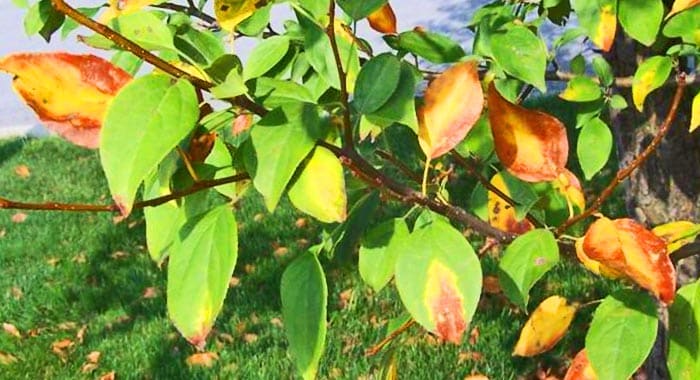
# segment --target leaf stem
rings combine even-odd
[[[328,12],[329,22],[326,28],[326,33],[329,39],[333,55],[336,65],[340,87],[340,99],[343,106],[343,146],[349,149],[352,149],[354,145],[354,135],[351,120],[351,111],[349,101],[349,94],[347,86],[347,74],[343,68],[335,31],[335,0],[330,0]]]
[[[412,318],[410,318],[395,330],[382,340],[365,351],[365,356],[367,357],[375,355],[379,352],[388,344],[401,334],[407,330],[417,322]]]
[[[427,185],[429,173],[430,163],[430,158],[426,158],[423,174],[422,178],[421,187],[423,196],[427,196]]]

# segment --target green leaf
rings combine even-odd
[[[216,138],[211,151],[204,161],[205,164],[211,166],[215,171],[212,179],[219,179],[235,175],[235,171],[233,167],[233,159],[222,138]],[[236,183],[230,183],[215,187],[214,189],[221,194],[233,200],[237,199],[238,195],[236,191]]]
[[[349,212],[347,220],[332,231],[330,235],[332,241],[332,245],[327,253],[329,257],[337,257],[341,259],[347,259],[350,255],[354,253],[361,237],[368,226],[367,221],[372,218],[380,203],[379,195],[376,191],[372,191],[356,201]]]
[[[559,262],[559,250],[555,237],[550,231],[543,229],[536,229],[518,237],[507,247],[499,265],[499,280],[505,295],[514,303],[526,311],[529,298],[529,292],[533,285],[548,271]]]
[[[107,111],[101,132],[100,151],[101,162],[113,198],[124,216],[129,214],[138,188],[141,183],[179,142],[189,134],[196,124],[199,114],[198,102],[194,87],[186,80],[174,81],[166,75],[150,74],[136,79],[123,87],[111,103]]]
[[[435,218],[433,222],[413,232],[399,255],[396,265],[396,285],[403,304],[414,319],[429,331],[436,333],[440,338],[456,343],[460,343],[463,333],[469,324],[474,313],[481,293],[482,279],[481,265],[472,247],[461,233],[441,218]]]
[[[357,111],[364,114],[370,113],[379,109],[390,99],[399,84],[401,69],[401,63],[397,57],[388,53],[384,53],[373,58],[364,65],[359,73],[356,84],[355,95],[352,104]]]
[[[602,92],[598,84],[597,84],[591,79],[585,76],[577,76],[568,81],[566,89],[561,94],[560,92],[559,97],[565,100],[573,102],[588,102],[597,100],[602,97]]]
[[[647,46],[651,46],[655,41],[660,28],[664,12],[664,8],[662,0],[619,0],[618,5],[618,18],[620,23],[629,36]]]
[[[601,379],[628,379],[641,365],[650,352],[656,338],[657,328],[657,315],[655,303],[651,297],[646,293],[629,289],[622,289],[605,298],[595,313],[586,337],[585,345],[588,357],[595,373],[601,375]]]
[[[176,51],[173,41],[173,36],[172,32],[158,15],[158,13],[154,12],[141,11],[135,13],[125,14],[115,18],[110,21],[110,26],[117,32],[146,49],[160,51],[165,50]]]
[[[668,369],[673,380],[692,380],[700,378],[700,286],[698,281],[682,287],[677,293],[673,303],[669,309],[669,327],[670,325],[668,356]]]
[[[255,98],[262,102],[265,107],[274,108],[285,105],[302,102],[315,103],[315,99],[306,87],[294,82],[264,77],[260,77],[248,82],[250,90]]]
[[[217,85],[211,89],[211,94],[217,98],[222,99],[233,98],[240,95],[245,94],[248,90],[243,79],[241,75],[238,71],[234,69],[229,72],[226,77],[223,83]]]
[[[268,5],[258,9],[252,15],[241,22],[236,28],[237,31],[245,35],[250,36],[256,36],[262,33],[267,26],[270,20],[270,13],[273,3],[269,3]]]
[[[402,49],[406,50],[433,63],[448,63],[457,62],[467,54],[458,43],[445,35],[423,30],[413,30],[398,34],[398,46]]]
[[[644,101],[649,93],[662,86],[671,73],[673,66],[673,62],[671,58],[666,56],[653,56],[642,62],[638,67],[633,78],[632,91],[634,104],[639,111],[643,110]]]
[[[346,218],[347,198],[345,188],[345,182],[343,168],[339,159],[328,149],[321,147],[316,147],[297,179],[290,187],[288,194],[293,205],[303,212],[324,223],[343,222]]]
[[[373,288],[375,292],[379,292],[390,281],[394,274],[396,261],[398,257],[404,250],[410,235],[409,231],[404,219],[400,218],[395,218],[386,221],[368,231],[362,239],[361,245],[359,251],[359,271],[363,280]]]
[[[143,60],[131,53],[127,51],[118,51],[114,53],[110,61],[115,65],[121,68],[128,73],[133,76],[137,73],[143,64]]]
[[[416,87],[419,82],[412,66],[408,63],[402,62],[399,80],[396,90],[391,96],[378,110],[374,111],[371,115],[406,125],[410,128],[417,134],[418,132],[418,124],[415,106],[415,97]]]
[[[668,37],[681,37],[684,43],[700,46],[700,6],[695,6],[675,15],[666,23],[663,29],[663,34]]]
[[[246,80],[258,77],[264,74],[275,66],[286,54],[289,48],[290,39],[285,36],[274,36],[264,40],[255,47],[251,52],[243,72],[243,76]]]
[[[319,362],[325,347],[327,316],[327,301],[328,293],[326,279],[317,257],[312,253],[307,251],[294,260],[285,270],[281,282],[281,298],[284,327],[289,344],[289,350],[299,374],[305,379],[314,379],[318,369]]]
[[[63,14],[55,10],[52,5],[50,0],[40,0],[29,8],[24,20],[24,25],[25,33],[29,36],[39,33],[46,42],[50,42],[52,34],[59,29],[63,24],[65,17]]]
[[[187,222],[180,231],[172,250],[168,264],[167,305],[169,315],[176,327],[187,340],[200,349],[204,347],[206,338],[212,327],[214,322],[222,307],[237,258],[238,244],[236,220],[229,205],[221,205]]]
[[[606,50],[612,42],[616,28],[617,21],[616,17],[617,13],[617,0],[571,0],[571,5],[574,10],[580,25],[586,32],[586,33],[596,45]]]
[[[337,3],[344,12],[354,20],[358,20],[362,19],[366,17],[378,9],[388,1],[386,0],[337,0]]]
[[[586,61],[582,54],[577,54],[570,62],[570,69],[573,74],[578,75],[584,75],[585,73],[586,65]]]
[[[577,143],[577,156],[586,180],[589,180],[603,168],[608,161],[613,145],[613,137],[609,127],[599,118],[595,118],[585,123],[579,135]]]
[[[493,34],[490,38],[492,51],[495,60],[506,72],[514,77],[532,85],[542,92],[546,92],[545,73],[547,61],[547,49],[543,41],[534,34],[529,28],[519,25],[508,28],[505,32]]]
[[[63,22],[61,29],[61,39],[65,40],[65,39],[69,34],[80,26],[75,20],[68,18]],[[82,7],[77,9],[78,11],[86,16],[91,17],[95,16],[103,7]]]
[[[177,233],[185,221],[184,214],[178,206],[175,200],[153,207],[148,207],[143,209],[146,226],[146,240],[148,249],[151,259],[158,263],[162,263],[165,258],[169,255],[171,248],[177,237]],[[170,180],[177,168],[177,156],[171,153],[159,167],[145,180],[143,193],[144,199],[152,199],[169,194],[171,193],[170,184]]]
[[[273,211],[291,178],[299,165],[315,146],[315,137],[312,130],[319,127],[320,119],[316,105],[305,103],[294,103],[277,109],[269,113],[264,117],[252,128],[251,135],[252,142],[257,158],[257,165],[254,175],[252,172],[254,187],[265,197],[265,203],[269,211]]]
[[[220,58],[227,53],[222,42],[213,32],[206,30],[199,30],[187,25],[179,33],[175,35],[173,43],[176,49],[184,56],[204,69],[209,67]]]
[[[462,155],[467,156],[471,155],[479,159],[480,161],[485,162],[491,157],[494,151],[494,142],[487,116],[483,115],[468,133],[465,139],[457,145],[455,149]]]
[[[628,106],[627,102],[623,96],[618,94],[614,94],[614,95],[610,97],[609,101],[610,107],[614,108],[615,109],[624,109],[628,107]]]
[[[604,86],[611,86],[614,82],[614,76],[612,68],[608,62],[602,56],[596,55],[592,60],[592,65],[595,72]]]

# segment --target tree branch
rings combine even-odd
[[[382,340],[365,351],[365,356],[367,357],[375,355],[379,352],[388,344],[401,334],[407,330],[417,322],[412,318],[411,318],[401,325],[395,330]]]
[[[328,13],[329,17],[329,23],[326,29],[326,33],[330,41],[332,51],[336,65],[337,70],[340,83],[340,99],[344,108],[343,113],[343,146],[347,148],[352,149],[354,145],[353,137],[354,137],[351,119],[351,112],[349,102],[349,95],[347,87],[347,75],[343,68],[335,32],[335,0],[330,0]]]
[[[684,73],[680,73],[676,80],[678,84],[666,117],[652,141],[628,166],[618,171],[615,177],[611,182],[599,195],[588,208],[580,214],[569,219],[563,224],[556,229],[555,233],[559,235],[563,234],[568,228],[580,221],[590,216],[598,210],[606,200],[610,197],[617,186],[626,179],[639,167],[645,162],[658,147],[668,132],[677,115],[679,106],[686,87],[686,78]]]
[[[53,202],[39,203],[33,203],[17,202],[0,197],[0,209],[16,209],[33,210],[56,211],[87,212],[116,212],[120,210],[116,204],[103,205],[87,204],[77,204]],[[213,180],[204,180],[194,183],[191,187],[159,197],[139,202],[134,203],[133,209],[139,209],[147,207],[153,207],[181,198],[203,190],[230,183],[246,180],[250,178],[247,173],[241,173],[236,175]]]

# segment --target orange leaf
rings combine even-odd
[[[190,356],[186,359],[186,363],[190,366],[200,366],[209,368],[213,366],[216,361],[219,357],[217,353],[211,352],[204,352],[202,353],[197,353]]]
[[[657,226],[652,229],[652,232],[657,236],[663,239],[667,244],[667,249],[669,254],[687,244],[694,242],[696,238],[700,233],[700,224],[696,224],[688,221],[676,221]]]
[[[3,323],[2,326],[4,331],[10,335],[11,335],[17,338],[21,338],[21,335],[17,327],[12,324],[8,323]]]
[[[584,266],[586,268],[592,272],[603,276],[607,278],[613,279],[624,278],[624,274],[606,266],[595,260],[594,260],[587,256],[583,249],[583,238],[577,239],[575,244],[577,257]]]
[[[551,296],[543,301],[535,310],[530,317],[521,331],[519,339],[514,350],[513,355],[530,357],[549,350],[562,338],[568,329],[572,321],[576,311],[576,307],[569,305],[565,298],[558,296]]]
[[[598,378],[593,369],[587,357],[586,350],[582,349],[575,357],[566,374],[563,380],[597,380]]]
[[[393,34],[397,33],[396,17],[392,8],[388,2],[367,17],[367,18],[371,28],[378,32],[386,34]]]
[[[105,60],[93,55],[77,55],[60,52],[56,53],[25,53],[13,54],[0,59],[0,69],[14,75],[13,88],[36,113],[39,118],[46,126],[74,144],[90,148],[97,148],[99,144],[99,131],[107,108],[112,98],[132,78],[129,74]]]
[[[30,176],[30,171],[27,165],[19,165],[15,167],[15,174],[22,178],[26,178]]]
[[[426,90],[424,98],[424,106],[418,111],[419,123],[419,143],[428,158],[432,159],[440,156],[451,150],[462,140],[477,121],[483,108],[483,96],[475,62],[471,61],[457,64],[445,71],[432,82]]]
[[[510,173],[522,180],[530,182],[547,181],[555,180],[564,169],[568,156],[568,142],[565,127],[559,120],[552,116],[543,112],[527,109],[521,106],[511,103],[500,95],[492,82],[489,88],[488,95],[489,119],[494,140],[495,148],[498,157],[501,162]]]
[[[488,220],[491,225],[501,230],[518,234],[522,234],[535,228],[527,219],[517,220],[516,215],[515,208],[494,192],[488,190]],[[510,196],[510,193],[503,179],[502,173],[497,173],[492,178],[490,182],[495,188],[499,190],[505,195]]]
[[[666,19],[670,18],[672,16],[677,13],[681,12],[692,7],[700,4],[700,0],[675,0],[669,13],[667,14]]]
[[[599,46],[603,51],[607,52],[612,48],[617,27],[617,16],[614,8],[612,5],[606,4],[600,10],[600,18],[595,35],[592,36],[592,42]]]
[[[614,270],[624,274],[639,285],[655,294],[663,303],[670,304],[673,300],[675,293],[675,270],[667,253],[666,242],[637,222],[631,219],[619,219],[613,220],[603,217],[592,224],[584,236],[583,249],[588,257]]]

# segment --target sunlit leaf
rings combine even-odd
[[[199,115],[198,102],[194,87],[186,80],[173,81],[170,77],[163,75],[147,75],[134,80],[122,89],[111,103],[107,112],[101,134],[100,155],[102,166],[105,172],[113,199],[124,216],[129,215],[139,185],[194,127]]]
[[[571,4],[577,16],[579,22],[593,42],[604,51],[609,51],[612,46],[616,32],[617,26],[617,0],[572,0]]]
[[[372,116],[376,116],[393,122],[397,122],[409,127],[417,134],[419,129],[415,105],[415,94],[419,79],[412,65],[406,62],[402,62],[399,80],[396,90],[382,107],[372,113]]]
[[[568,82],[565,90],[559,94],[559,97],[565,100],[573,102],[587,102],[597,100],[602,96],[602,92],[598,84],[595,83],[592,79],[585,76],[576,76]]]
[[[161,263],[169,254],[173,244],[176,239],[178,231],[185,221],[185,215],[178,206],[175,200],[153,207],[148,207],[144,209],[144,216],[146,224],[146,239],[148,251],[152,260]],[[152,199],[172,193],[169,181],[177,168],[175,159],[169,159],[176,156],[171,155],[161,164],[157,170],[145,179],[143,193],[144,199]]]
[[[673,67],[673,63],[671,58],[666,56],[655,56],[647,59],[641,63],[637,69],[633,78],[632,92],[634,105],[639,111],[643,111],[644,102],[648,94],[663,85],[663,84],[669,76]]]
[[[273,36],[262,41],[252,50],[246,64],[243,72],[243,76],[246,80],[263,75],[281,61],[289,49],[290,39],[285,36]]]
[[[618,0],[618,16],[620,23],[627,34],[636,40],[647,46],[651,46],[655,41],[660,28],[664,12],[664,5],[662,0]]]
[[[214,7],[216,18],[220,26],[225,30],[231,32],[235,30],[236,26],[253,14],[257,8],[258,0],[215,0]]]
[[[236,221],[230,206],[222,205],[188,221],[179,232],[168,262],[167,305],[169,315],[177,329],[192,344],[200,348],[204,347],[208,335],[216,318],[221,310],[238,255],[238,242]]]
[[[568,156],[568,142],[565,127],[559,120],[552,116],[543,112],[527,109],[521,106],[511,103],[500,95],[492,83],[488,91],[488,112],[497,155],[500,161],[510,173],[522,180],[530,182],[546,181],[555,180],[565,167]]]
[[[506,249],[504,254],[499,263],[499,281],[507,298],[523,309],[526,309],[529,298],[529,292],[533,285],[547,272],[559,262],[559,250],[556,240],[550,231],[543,229],[537,229],[528,232],[515,239]]]
[[[581,168],[586,179],[589,180],[603,168],[607,163],[613,148],[613,137],[609,127],[600,118],[594,118],[584,124],[579,134],[577,142],[577,154]]]
[[[700,233],[700,224],[696,224],[689,221],[675,221],[653,227],[652,233],[661,238],[667,243],[667,249],[669,254],[685,245],[693,242]]]
[[[675,302],[669,309],[668,323],[670,327],[668,353],[668,369],[673,380],[693,380],[700,377],[700,336],[700,285],[697,281],[683,287],[678,291]]]
[[[165,0],[108,0],[109,7],[99,17],[100,22],[105,23],[116,17],[124,14],[128,14],[136,12],[150,5],[163,2]]]
[[[481,266],[471,246],[464,236],[446,221],[435,217],[432,222],[412,233],[404,251],[400,253],[396,266],[396,283],[402,302],[413,318],[426,329],[436,334],[439,338],[456,344],[460,343],[475,311],[480,295],[482,283]]]
[[[676,14],[665,23],[663,30],[663,34],[668,37],[680,37],[684,43],[700,46],[700,22],[697,21],[700,19],[700,6],[694,6]]]
[[[639,285],[655,294],[662,302],[669,304],[673,301],[676,281],[674,268],[667,253],[666,242],[637,222],[631,219],[621,219],[611,220],[602,216],[589,227],[584,238],[583,250],[588,257],[616,271],[624,274]]]
[[[409,238],[409,231],[405,221],[400,218],[395,218],[382,223],[368,231],[363,237],[359,251],[359,261],[358,265],[360,274],[363,280],[373,288],[375,292],[379,292],[390,280],[394,274],[396,260],[402,252],[403,247]]]
[[[373,112],[379,109],[389,100],[399,84],[401,71],[401,62],[396,56],[386,53],[374,57],[364,64],[358,76],[355,88],[355,95],[352,103],[353,107],[361,113],[365,114]]]
[[[598,380],[598,378],[589,362],[587,354],[585,349],[582,349],[574,358],[563,380]]]
[[[493,57],[503,69],[506,72],[514,77],[534,86],[542,92],[546,92],[545,74],[547,62],[547,48],[543,41],[528,28],[522,25],[510,26],[504,33],[496,33],[490,36],[490,40]]]
[[[99,145],[99,134],[108,106],[119,90],[131,80],[131,76],[122,70],[101,58],[91,55],[77,55],[66,53],[19,53],[0,58],[0,69],[14,75],[13,88],[36,113],[49,129],[54,131],[64,138],[78,145],[96,149]]]
[[[232,161],[233,161],[231,154],[221,138],[216,138],[210,152],[207,156],[204,162],[207,165],[211,166],[215,171],[212,179],[219,179],[235,175]],[[238,195],[235,182],[214,187],[214,189],[221,194],[233,200],[237,199]]]
[[[492,191],[488,191],[488,220],[491,225],[501,230],[519,234],[535,229],[531,222],[524,218],[517,218],[515,208],[500,196]],[[511,196],[509,189],[504,181],[502,173],[497,173],[491,178],[490,183],[497,189],[501,191],[504,195]]]
[[[424,105],[419,111],[419,144],[429,160],[438,157],[448,152],[461,142],[479,118],[483,107],[483,96],[475,61],[456,64],[444,72],[429,85],[424,96]]]
[[[587,355],[596,374],[601,374],[610,379],[629,379],[645,360],[649,354],[656,338],[658,324],[656,306],[652,298],[645,293],[628,289],[622,289],[605,298],[596,310],[586,337],[585,346]]]
[[[381,33],[388,34],[394,34],[397,32],[396,17],[392,8],[390,4],[387,3],[377,10],[373,12],[367,17],[370,27],[376,31]]]
[[[467,54],[465,52],[459,44],[450,38],[444,35],[419,28],[415,28],[414,30],[400,33],[398,37],[398,46],[433,63],[448,63],[457,62]]]
[[[692,103],[691,118],[689,132],[693,132],[696,128],[700,127],[700,91],[695,96]]]
[[[366,17],[379,9],[388,0],[336,0],[338,5],[344,12],[354,20],[359,20]]]
[[[670,11],[669,12],[666,17],[667,19],[676,14],[690,8],[700,4],[700,0],[675,0]]]
[[[316,147],[295,182],[291,185],[288,194],[292,204],[300,210],[324,223],[341,222],[347,218],[347,200],[344,175],[342,164],[336,156],[326,148]]]
[[[601,275],[607,278],[613,279],[624,278],[625,276],[624,274],[606,266],[602,264],[598,261],[594,260],[587,256],[583,248],[583,238],[577,239],[575,244],[576,252],[578,258],[582,265],[593,273]]]
[[[298,372],[305,380],[315,378],[321,356],[324,350],[327,326],[326,316],[328,291],[325,276],[317,258],[312,252],[305,252],[298,257],[285,269],[281,282],[281,298],[284,327],[289,345],[289,350]]]
[[[576,307],[569,304],[565,298],[558,296],[551,296],[539,304],[522,329],[514,350],[513,355],[530,357],[549,350],[561,340],[568,329],[574,317],[576,311]]]

